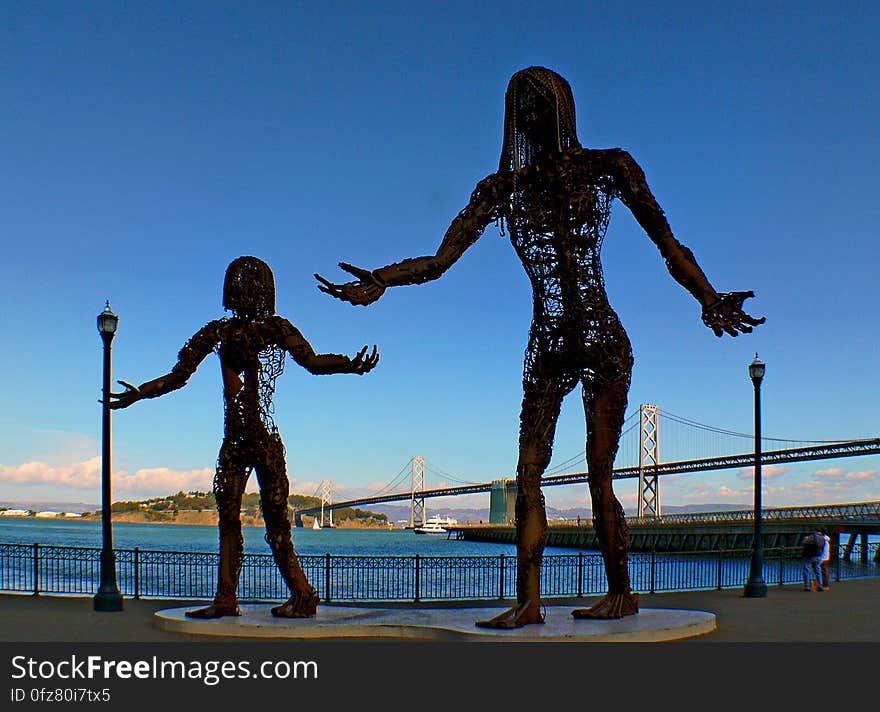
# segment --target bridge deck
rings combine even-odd
[[[762,453],[762,463],[767,465],[791,462],[819,460],[880,454],[880,438],[839,442],[808,447],[766,451]],[[722,470],[750,466],[754,461],[754,453],[743,454],[684,461],[662,463],[644,468],[635,467],[617,468],[613,471],[613,479],[638,478],[643,472],[646,476]],[[409,500],[414,494],[410,491],[406,491],[325,504],[328,510]],[[492,482],[418,491],[414,495],[419,498],[432,498],[490,492]],[[542,487],[568,485],[587,482],[588,472],[577,472],[566,474],[546,476],[542,479]],[[297,526],[302,526],[302,515],[312,515],[322,510],[320,506],[296,511],[294,517]]]

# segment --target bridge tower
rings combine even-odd
[[[423,456],[413,456],[411,463],[411,508],[410,527],[413,528],[423,526],[426,520],[426,512],[425,499],[423,495],[425,488],[425,462]]]
[[[321,514],[320,523],[323,528],[324,525],[324,509],[325,505],[332,505],[332,481],[326,479],[321,481]],[[331,529],[333,526],[332,509],[328,509],[329,523]]]
[[[659,465],[659,418],[657,405],[649,404],[640,404],[639,468],[638,513],[639,518],[651,517],[656,519],[661,517],[661,510],[659,490],[659,479],[656,473],[646,474],[646,468]]]

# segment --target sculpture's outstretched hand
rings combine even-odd
[[[109,393],[109,401],[109,409],[120,409],[125,408],[141,399],[142,395],[138,387],[119,379],[118,383],[122,385],[126,390],[121,393]]]
[[[315,277],[320,283],[317,287],[322,291],[338,299],[357,305],[366,306],[378,300],[384,293],[385,287],[370,271],[356,267],[347,263],[340,262],[339,267],[357,277],[356,281],[340,284],[333,283],[316,273]]]
[[[350,372],[360,375],[364,374],[370,371],[375,367],[379,360],[379,356],[376,345],[374,345],[372,351],[368,356],[366,353],[369,346],[364,346],[351,361],[350,368]]]
[[[702,320],[706,326],[712,329],[716,336],[721,337],[725,331],[730,335],[736,337],[739,332],[750,333],[753,327],[765,323],[765,317],[755,318],[743,311],[742,307],[745,299],[754,297],[752,290],[742,292],[719,293],[719,299],[712,304],[705,306],[702,313]]]

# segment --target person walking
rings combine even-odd
[[[814,577],[816,581],[817,591],[822,591],[822,579],[820,566],[822,550],[824,541],[823,534],[818,530],[806,535],[802,541],[802,562],[804,591],[811,592],[811,582]]]
[[[823,527],[818,530],[822,534],[824,543],[820,556],[821,588],[824,592],[830,590],[830,580],[829,567],[831,555],[831,539]]]

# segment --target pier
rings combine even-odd
[[[880,502],[763,509],[763,545],[768,548],[791,548],[798,547],[803,536],[821,526],[831,536],[832,560],[850,560],[856,543],[860,542],[858,555],[864,564],[867,560],[869,549],[867,543],[869,535],[880,534]],[[630,550],[636,552],[696,552],[720,550],[749,549],[754,541],[753,510],[730,511],[675,515],[654,519],[628,518]],[[598,551],[598,542],[591,523],[585,520],[579,524],[571,522],[552,524],[548,528],[547,546]],[[450,537],[460,540],[515,544],[515,528],[511,525],[491,525],[460,525],[448,528]],[[880,561],[880,548],[873,555],[873,561]]]

